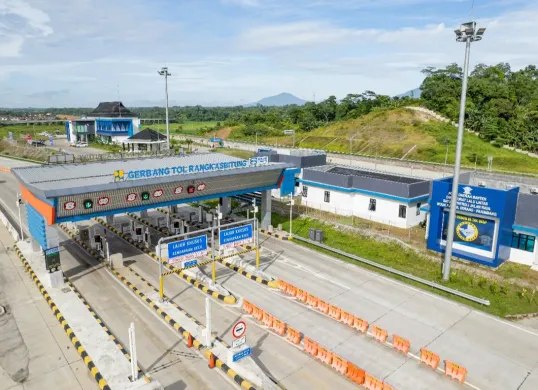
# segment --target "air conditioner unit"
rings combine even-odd
[[[486,182],[482,181],[479,181],[478,184],[479,187],[486,187]]]
[[[538,187],[533,187],[535,188],[530,188],[530,193],[533,194],[538,194]]]

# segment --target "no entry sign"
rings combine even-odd
[[[241,337],[245,334],[246,328],[246,323],[243,321],[239,321],[234,325],[232,329],[232,333],[233,337],[237,339]]]

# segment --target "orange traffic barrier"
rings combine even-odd
[[[270,314],[266,312],[263,312],[263,321],[264,325],[270,328],[272,328],[274,319],[274,317]]]
[[[305,336],[304,339],[304,350],[311,355],[315,357],[316,357],[318,353],[318,349],[319,345],[311,339]]]
[[[306,291],[299,289],[297,289],[297,291],[296,298],[301,301],[305,303],[307,302],[307,298],[308,294]]]
[[[286,293],[292,296],[296,296],[297,294],[297,288],[291,284],[287,283],[286,288]]]
[[[311,294],[307,294],[307,299],[306,303],[311,306],[315,308],[317,308],[318,307],[319,299],[313,295]]]
[[[286,333],[286,323],[274,317],[273,318],[273,322],[271,328],[278,334],[282,336]]]
[[[343,375],[347,374],[349,362],[346,360],[334,354],[333,355],[332,364],[332,368],[336,370],[338,372]]]
[[[263,316],[264,312],[263,310],[253,305],[253,310],[252,314],[254,318],[255,318],[259,321],[261,321],[263,320]]]
[[[287,339],[291,342],[295,344],[299,344],[300,342],[301,337],[301,333],[298,331],[288,326],[287,329]]]
[[[337,320],[339,320],[341,316],[341,310],[339,307],[332,305],[329,304],[329,310],[328,312],[329,316]]]
[[[365,375],[365,380],[363,385],[366,389],[371,390],[382,390],[384,389],[384,385],[383,381],[367,373]]]
[[[408,353],[410,348],[410,341],[399,336],[394,334],[393,337],[393,348],[405,354],[407,354]]]
[[[210,352],[209,361],[208,367],[210,368],[214,368],[215,366],[215,356],[213,352]]]
[[[352,381],[357,384],[362,385],[365,381],[365,371],[362,369],[350,363],[348,363],[348,368],[346,376]]]
[[[353,327],[363,333],[366,333],[368,329],[369,325],[368,321],[360,319],[361,318],[355,317],[354,318]]]
[[[383,382],[383,390],[394,390],[393,387],[389,385],[385,382]]]
[[[320,299],[318,299],[318,304],[317,309],[323,313],[328,314],[329,310],[329,305],[327,302],[323,301]]]
[[[243,300],[243,307],[242,307],[245,312],[249,314],[252,314],[253,310],[253,304],[252,304],[246,300]]]
[[[282,280],[278,279],[277,284],[278,289],[283,290],[281,291],[286,292],[288,283]]]
[[[341,322],[349,326],[353,326],[354,322],[354,315],[350,313],[343,310],[341,310],[341,315],[340,322]]]
[[[187,345],[189,348],[193,346],[193,339],[191,334],[189,332],[188,334],[187,341]]]
[[[424,348],[420,349],[421,354],[420,358],[421,362],[422,362],[434,369],[438,369],[437,368],[439,364],[440,360],[440,356]]]
[[[10,173],[10,168],[8,168],[0,167],[0,171],[8,173]]]
[[[332,365],[333,354],[331,351],[318,345],[318,349],[317,356],[316,356],[319,360],[328,365]]]
[[[445,366],[445,375],[457,380],[462,383],[465,382],[465,378],[467,373],[467,369],[453,362],[448,360],[444,360]]]
[[[388,332],[385,330],[375,325],[372,325],[372,330],[374,339],[381,343],[385,343],[388,337]]]

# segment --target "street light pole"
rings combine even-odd
[[[168,104],[168,93],[167,80],[168,76],[171,76],[171,73],[168,72],[168,68],[167,67],[163,67],[160,72],[158,70],[159,75],[164,76],[165,78],[165,94],[166,106],[165,110],[166,120],[166,125],[167,143],[167,147],[169,151],[170,149],[170,136],[169,125]]]
[[[450,204],[446,245],[442,272],[444,281],[448,281],[450,277],[450,270],[453,245],[455,222],[457,203],[459,180],[462,147],[464,128],[466,97],[468,78],[468,74],[470,51],[471,42],[481,40],[486,28],[476,29],[476,22],[469,22],[461,25],[459,30],[455,30],[457,42],[466,42],[465,58],[464,63],[462,89],[461,93],[460,108],[458,127],[458,135],[456,147],[454,170],[454,175],[452,185],[452,194]]]

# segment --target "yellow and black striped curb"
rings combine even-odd
[[[164,266],[171,271],[173,271],[179,275],[188,282],[195,287],[207,294],[226,303],[231,304],[235,304],[237,300],[235,296],[231,295],[226,296],[215,291],[206,286],[195,279],[187,275],[182,271],[175,272],[175,268],[167,263],[163,262]],[[99,218],[94,219],[102,225],[122,239],[139,249],[150,256],[157,261],[160,261],[159,257],[154,253],[144,246],[141,245],[117,230],[116,228],[108,224],[103,220]]]
[[[182,272],[182,271],[187,269],[194,268],[206,265],[214,262],[214,260],[209,260],[204,262],[181,268],[175,268],[174,270],[165,272],[162,273],[163,276],[167,276],[172,274]]]
[[[95,311],[89,304],[77,288],[71,283],[67,277],[64,277],[64,281],[69,285],[74,292],[86,307],[90,313],[94,317],[97,322],[109,336],[110,338],[116,345],[124,355],[129,362],[131,362],[131,357],[125,348],[118,340],[116,336],[114,335]],[[150,379],[141,369],[137,364],[137,370],[140,376],[148,383],[150,383]]]
[[[66,334],[69,338],[86,365],[88,369],[102,390],[111,390],[107,382],[103,377],[82,345],[55,304],[26,260],[17,245],[14,246],[19,258],[28,272],[49,306],[55,316],[63,328]]]
[[[263,229],[259,229],[260,232],[268,235],[281,240],[291,240],[294,238],[291,236],[284,236],[277,233],[271,232],[270,232],[267,230]]]
[[[128,287],[144,302],[151,308],[157,312],[160,316],[186,340],[191,337],[195,348],[203,353],[208,360],[210,356],[210,351],[201,343],[177,322],[134,285],[119,273],[118,271],[111,269],[111,271],[122,283]],[[216,357],[215,365],[218,367],[233,379],[235,383],[246,389],[255,390],[253,386],[223,362],[220,358]]]
[[[192,338],[194,347],[201,351],[208,360],[209,360],[211,352],[201,343],[172,318],[135,286],[117,271],[107,266],[107,267],[122,283],[128,287],[147,304],[155,311],[186,340],[190,335]],[[245,389],[251,390],[255,390],[251,383],[245,380],[225,363],[220,358],[216,357],[215,362],[216,366],[226,373],[229,376],[240,386]],[[196,323],[201,325],[197,320],[177,305],[174,302],[173,305],[189,317],[193,319]],[[158,291],[147,281],[135,272],[135,274],[156,291]],[[95,253],[91,255],[98,260],[103,260],[99,254]],[[75,240],[79,245],[80,243],[76,238]],[[107,384],[106,390],[110,390]],[[223,342],[226,347],[230,346]],[[216,339],[222,342],[217,336]],[[129,269],[134,272],[130,266]],[[84,248],[86,250],[90,253],[88,249]]]
[[[197,324],[200,328],[205,329],[205,325],[203,324],[194,317],[175,302],[165,295],[164,299],[190,319],[192,321]],[[130,266],[128,266],[128,269],[145,284],[156,292],[159,292],[159,290],[141,275],[135,270]],[[229,347],[229,345],[216,334],[212,332],[212,336],[227,347]]]

